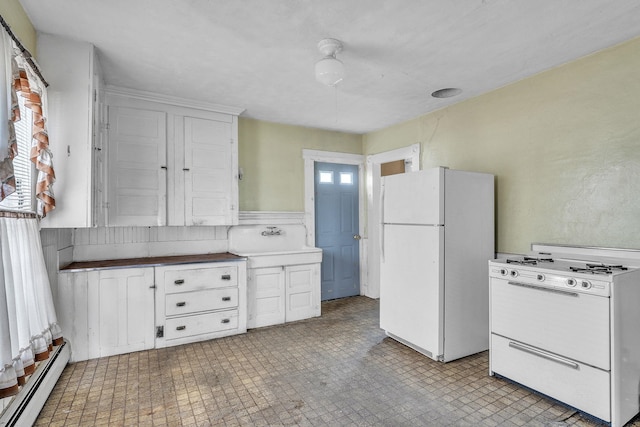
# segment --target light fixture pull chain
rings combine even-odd
[[[335,86],[334,84],[335,102],[335,124],[337,127],[338,121],[338,98],[337,83]]]

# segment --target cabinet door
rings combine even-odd
[[[98,274],[98,281],[89,281],[89,317],[88,321],[89,333],[89,357],[101,357],[154,348],[154,268],[133,268],[125,269],[102,270]]]
[[[132,108],[109,106],[108,110],[109,124],[109,150],[108,225],[132,225],[143,226],[166,225],[166,166],[166,112],[161,112]]]
[[[285,277],[283,267],[271,267],[269,268],[262,268],[250,269],[247,286],[248,298],[248,310],[247,327],[252,328],[284,323],[285,319]]]
[[[38,61],[50,84],[48,91],[48,111],[47,124],[56,177],[56,181],[53,187],[56,199],[56,209],[42,220],[42,228],[89,227],[93,224],[92,193],[93,181],[91,172],[93,149],[92,141],[93,125],[93,94],[95,81],[92,76],[100,72],[93,45],[47,34],[39,34],[38,39]]]
[[[184,225],[230,225],[236,223],[233,218],[237,216],[236,202],[233,196],[237,191],[236,175],[234,166],[237,162],[237,145],[233,136],[233,117],[229,116],[229,121],[204,119],[205,118],[184,117],[184,164],[182,171],[176,170],[176,174],[183,173],[184,191]]]
[[[106,226],[106,219],[107,195],[106,190],[107,186],[106,181],[107,174],[106,168],[108,151],[107,146],[108,131],[107,126],[108,121],[107,108],[104,102],[104,84],[101,72],[94,72],[93,78],[94,94],[93,108],[94,108],[92,120],[93,124],[93,140],[92,177],[93,181],[92,192],[92,209],[93,211],[92,226]],[[96,57],[96,64],[99,64]]]
[[[90,311],[88,305],[88,283],[93,277],[97,277],[97,272],[88,272],[84,271],[76,272],[67,272],[63,271],[58,273],[58,284],[57,297],[55,301],[55,305],[58,323],[63,333],[64,338],[68,340],[71,346],[71,361],[76,362],[86,360],[93,356],[89,356],[89,349],[88,320]]]
[[[288,322],[318,316],[320,315],[320,264],[309,264],[307,265],[301,265],[285,267],[286,283],[286,321]]]

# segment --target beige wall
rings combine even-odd
[[[36,32],[34,28],[19,2],[18,0],[0,0],[0,13],[10,27],[13,32],[24,46],[32,55],[37,57],[36,46]]]
[[[304,162],[302,156],[303,149],[362,154],[362,135],[352,134],[278,124],[244,118],[239,119],[239,167],[243,169],[244,175],[239,187],[240,210],[247,211],[304,211]]]
[[[527,252],[531,242],[551,242],[572,244],[640,248],[640,38],[445,109],[363,136],[366,155],[421,142],[421,168],[442,165],[452,168],[488,172],[496,175],[496,192],[497,250],[501,252]]]
[[[240,185],[240,210],[302,211],[304,207],[304,165],[301,152],[304,148],[339,152],[372,154],[420,142],[422,147],[421,168],[442,165],[454,168],[489,172],[496,175],[497,250],[501,252],[526,252],[533,241],[590,245],[640,248],[640,161],[640,38],[616,47],[445,109],[364,136],[270,123],[243,118],[239,122],[239,162],[245,173]],[[36,33],[17,0],[1,0],[0,12],[27,49],[36,54]]]

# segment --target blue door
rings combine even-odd
[[[358,166],[315,162],[315,202],[316,246],[323,249],[323,256],[321,270],[321,299],[325,300],[341,298],[360,294],[359,260],[359,248],[358,175]]]

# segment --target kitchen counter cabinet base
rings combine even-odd
[[[165,347],[222,337],[247,332],[246,261],[193,265],[179,265],[155,267],[157,292],[156,297],[156,339],[155,344],[157,348]]]
[[[154,348],[154,307],[153,303],[154,285],[153,269],[143,268],[127,269],[83,272],[68,274],[61,274],[59,278],[58,301],[57,309],[59,322],[65,336],[71,344],[71,362],[109,356]]]
[[[73,362],[212,339],[246,332],[247,293],[246,288],[246,260],[226,253],[227,261],[157,266],[152,264],[126,268],[121,261],[117,267],[60,270],[59,275],[58,295],[55,302],[60,326],[71,347],[71,361]],[[208,258],[213,255],[198,256],[194,259]]]
[[[248,290],[248,313],[247,328],[253,328],[273,325],[315,317],[321,316],[320,297],[320,263],[298,265],[254,268],[249,269]]]

